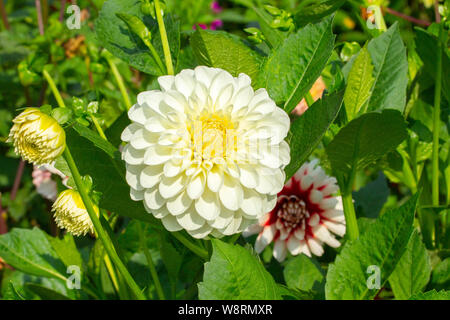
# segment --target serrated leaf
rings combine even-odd
[[[152,43],[160,57],[164,57],[160,35],[157,23],[151,16],[142,14],[140,7],[142,2],[133,0],[109,0],[104,2],[103,6],[96,21],[95,30],[100,43],[111,53],[129,64],[139,70],[152,75],[162,75],[162,73],[146,45],[134,32],[130,30],[126,23],[116,16],[116,13],[122,13],[135,16],[141,20],[147,27],[152,35]],[[180,44],[180,27],[179,22],[173,20],[171,16],[166,14],[164,18],[165,25],[172,57],[175,63],[178,56]]]
[[[32,292],[40,297],[41,299],[46,300],[71,300],[70,298],[58,292],[39,284],[33,283],[27,283],[26,282],[25,287],[26,288]]]
[[[403,254],[394,271],[389,278],[389,282],[396,299],[403,300],[409,299],[413,295],[420,292],[425,287],[429,280],[431,271],[430,259],[424,244],[422,242],[418,233],[414,231],[413,235],[409,241],[405,253]]]
[[[76,246],[73,236],[69,233],[64,235],[63,239],[55,238],[47,235],[47,237],[53,249],[54,249],[58,256],[66,266],[76,265],[82,268],[83,262],[80,254]]]
[[[355,117],[366,103],[368,101],[374,80],[373,75],[372,77],[373,67],[370,55],[366,47],[363,47],[356,58],[349,73],[344,97],[344,101],[347,117],[349,121],[355,118]]]
[[[376,222],[368,226],[365,232],[356,240],[346,242],[343,248],[336,258],[335,262],[329,265],[325,290],[327,299],[335,300],[344,299],[354,299],[358,300],[369,299],[373,299],[381,288],[384,286],[390,275],[394,270],[400,258],[406,250],[406,246],[413,230],[414,215],[418,196],[416,194],[402,206],[387,212],[375,221]],[[379,283],[380,287],[376,288],[370,289],[367,282],[371,276],[375,276],[379,275]],[[375,270],[376,274],[367,271],[369,266],[375,266]]]
[[[270,96],[279,105],[283,105],[286,112],[290,113],[309,90],[320,75],[330,56],[333,48],[335,37],[331,31],[333,17],[328,17],[321,22],[316,24],[310,24],[288,37],[277,49],[273,50],[266,63],[262,75],[264,78],[261,82],[268,91]]]
[[[206,300],[212,299],[213,300],[266,300],[279,299],[281,298],[276,284],[273,278],[265,269],[259,260],[246,249],[238,245],[232,245],[215,239],[212,240],[213,250],[210,262],[206,262],[203,282],[198,284],[199,292],[199,299]]]
[[[450,300],[450,291],[441,290],[441,291],[440,291],[433,290],[422,293],[418,293],[413,296],[408,300]]]
[[[400,112],[393,110],[383,110],[383,113],[367,113],[353,120],[340,130],[326,149],[327,154],[333,169],[336,173],[347,174],[354,170],[362,169],[380,158],[385,154],[393,150],[407,137],[406,124]]]
[[[318,1],[311,2],[306,5],[301,7],[301,9],[294,14],[294,19],[298,26],[303,26],[309,23],[314,23],[338,10],[347,0],[320,0]]]
[[[343,91],[330,94],[317,101],[301,116],[296,119],[291,125],[287,140],[290,146],[291,161],[285,169],[287,181],[297,171],[319,143],[327,130],[336,117],[342,104]]]
[[[290,259],[285,266],[283,273],[286,284],[290,288],[297,289],[306,292],[313,291],[311,290],[318,291],[323,290],[323,281],[325,277],[324,273],[319,264],[314,260],[302,254]]]
[[[32,275],[61,279],[65,281],[66,277],[64,276],[66,269],[49,242],[45,233],[37,228],[31,230],[15,228],[8,233],[0,236],[0,256],[10,265],[19,270]]]
[[[201,65],[220,68],[226,70],[236,77],[241,73],[245,73],[252,79],[252,83],[256,84],[256,77],[260,69],[261,57],[247,46],[237,37],[222,31],[214,31],[197,28],[196,32],[192,35],[190,39],[194,54]]]
[[[368,104],[367,111],[372,111],[386,109],[396,109],[403,112],[406,101],[406,91],[408,80],[407,71],[408,73],[408,66],[405,47],[401,38],[397,22],[385,32],[370,41],[368,45],[368,50],[370,54],[374,68],[373,72],[374,82],[373,88],[370,95]]]

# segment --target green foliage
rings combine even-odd
[[[329,127],[336,117],[342,104],[343,92],[335,92],[317,101],[301,116],[294,120],[291,126],[288,138],[290,146],[291,162],[285,169],[287,181],[294,174],[307,159],[309,155],[313,152],[314,148],[320,143],[321,139]]]
[[[213,253],[210,261],[205,264],[204,281],[198,284],[199,292],[199,298],[209,300],[224,299],[236,300],[245,299],[252,300],[281,299],[275,282],[272,277],[264,268],[260,261],[250,252],[241,246],[228,244],[219,240],[212,240],[213,249]]]
[[[372,75],[373,67],[367,47],[365,47],[360,50],[358,55],[353,63],[349,73],[344,98],[345,107],[348,120],[353,120],[369,99],[374,79]]]
[[[305,5],[300,7],[300,8],[294,15],[295,22],[300,26],[304,26],[308,23],[314,23],[338,10],[345,2],[345,0],[321,0],[317,1],[309,2]]]
[[[306,256],[302,254],[289,260],[286,265],[283,272],[286,283],[289,288],[296,289],[306,292],[310,291],[323,292],[324,283],[325,279],[325,272],[321,268],[317,261]]]
[[[12,266],[21,271],[31,275],[55,278],[65,280],[66,269],[64,265],[53,248],[45,233],[37,228],[31,230],[21,229],[14,229],[8,233],[0,236],[0,256]]]
[[[399,261],[395,269],[389,278],[389,283],[392,289],[396,299],[405,300],[416,294],[421,292],[428,282],[430,277],[431,271],[430,259],[427,251],[418,233],[415,231],[409,241],[405,252]]]
[[[406,101],[406,91],[408,80],[407,74],[408,70],[408,66],[405,47],[401,38],[397,22],[388,29],[388,30],[369,42],[368,48],[373,64],[373,74],[374,82],[366,110],[371,111],[386,109],[396,109],[403,112]]]
[[[245,73],[252,78],[254,84],[260,68],[261,58],[258,54],[245,45],[241,39],[225,32],[204,30],[198,27],[196,32],[192,35],[190,41],[195,55],[199,64],[223,69],[229,71],[233,76],[237,76],[241,73]]]
[[[333,48],[335,36],[332,33],[331,26],[333,21],[332,17],[327,17],[320,23],[308,25],[289,37],[275,50],[268,57],[263,70],[261,83],[268,91],[270,96],[278,105],[282,105],[286,112],[291,112],[309,90],[319,76],[330,56]]]
[[[414,215],[418,197],[416,194],[409,201],[399,208],[391,210],[382,216],[374,223],[368,226],[365,232],[356,240],[347,242],[344,246],[334,262],[328,268],[325,290],[327,299],[373,299],[379,291],[384,285],[395,268],[406,249],[408,241],[413,231],[413,225]],[[379,287],[371,288],[368,287],[369,277],[379,275]],[[375,270],[367,269],[371,266],[375,266],[379,269],[380,273],[372,274]]]
[[[101,10],[95,26],[96,33],[99,40],[104,47],[113,54],[139,70],[154,75],[161,75],[161,71],[149,50],[140,37],[130,30],[125,22],[115,14],[125,14],[134,16],[141,20],[148,29],[152,37],[151,42],[160,56],[163,56],[163,52],[160,35],[156,21],[151,16],[143,15],[140,9],[140,2],[132,0],[110,0],[105,2]],[[180,45],[180,25],[169,15],[165,15],[164,19],[169,41],[172,57],[176,61],[178,56]]]
[[[332,141],[326,148],[327,154],[335,174],[348,176],[357,170],[363,169],[380,158],[387,153],[391,151],[407,137],[406,126],[402,116],[398,111],[392,110],[385,110],[381,113],[366,113],[350,122],[344,127],[339,132]]]

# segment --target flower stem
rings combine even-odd
[[[440,26],[439,36],[438,43],[438,49],[436,61],[436,71],[435,88],[434,97],[433,120],[433,134],[432,157],[432,202],[433,206],[439,206],[439,144],[440,122],[440,109],[441,89],[442,67],[442,57],[441,42],[442,26]]]
[[[10,30],[10,27],[6,11],[4,5],[3,0],[0,0],[0,13],[4,26],[6,30]]]
[[[346,226],[348,235],[350,240],[356,240],[359,236],[359,231],[354,207],[352,198],[352,194],[351,192],[349,193],[347,192],[342,194],[342,198],[345,218],[346,220]]]
[[[176,232],[169,233],[176,238],[179,241],[186,247],[203,260],[207,261],[209,258],[208,252],[205,249],[201,248],[188,240],[181,233],[177,232]]]
[[[153,261],[149,250],[147,246],[147,244],[142,226],[138,223],[138,228],[139,236],[141,244],[141,248],[143,251],[147,261],[150,271],[151,276],[153,280],[158,296],[160,300],[165,300],[165,296],[159,278]]]
[[[97,119],[94,114],[90,113],[89,114],[90,118],[91,116],[92,121],[98,132],[101,137],[105,140],[107,140],[107,138]]]
[[[37,13],[37,18],[39,31],[40,35],[44,35],[44,26],[42,13],[41,4],[40,0],[35,0],[35,4]]]
[[[146,299],[144,295],[130,274],[122,261],[119,257],[109,236],[104,229],[94,209],[93,204],[83,184],[81,176],[67,145],[66,146],[63,155],[68,165],[77,188],[80,194],[87,211],[96,231],[104,246],[106,251],[122,275],[137,299],[142,300]]]
[[[48,83],[57,102],[59,106],[59,107],[66,108],[66,106],[60,94],[59,90],[58,90],[54,81],[50,74],[44,68],[43,73],[43,74]]]
[[[164,54],[167,71],[168,75],[173,75],[174,71],[172,61],[168,39],[165,27],[163,18],[161,14],[161,9],[160,5],[159,0],[154,0],[155,10],[159,27]]]
[[[122,77],[119,72],[116,66],[112,60],[108,55],[104,55],[109,65],[118,85],[127,109],[128,110],[130,109],[132,105],[128,94]]]

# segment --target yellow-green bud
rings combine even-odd
[[[65,146],[65,133],[63,129],[54,118],[42,112],[37,108],[28,108],[12,120],[14,124],[12,127],[8,138],[8,142],[12,142],[15,148],[16,153],[20,154],[24,159],[34,164],[39,165],[52,163],[55,159],[63,153]]]
[[[61,229],[65,229],[70,233],[76,236],[84,235],[89,232],[93,234],[94,230],[93,224],[85,207],[79,192],[72,189],[68,189],[60,193],[53,205],[52,209],[56,223]],[[97,206],[93,205],[97,216],[99,216],[99,210]]]

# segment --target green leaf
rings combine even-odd
[[[322,18],[327,16],[338,10],[347,0],[322,0],[318,1],[311,2],[304,6],[294,14],[294,19],[298,26],[303,26],[309,23],[314,23],[320,21]]]
[[[286,180],[290,179],[301,166],[321,140],[327,130],[336,117],[342,104],[343,91],[330,94],[317,101],[301,116],[296,119],[291,125],[287,140],[290,146],[291,163],[285,168],[286,176]]]
[[[275,282],[271,275],[267,272],[259,260],[246,249],[238,245],[232,245],[215,239],[212,240],[213,252],[210,262],[206,262],[203,282],[198,284],[199,292],[199,299],[228,300],[262,300],[281,299]]]
[[[394,270],[400,258],[405,251],[408,241],[411,236],[413,228],[414,215],[418,196],[417,194],[402,206],[389,211],[376,220],[376,222],[368,226],[365,232],[356,240],[346,242],[343,248],[336,258],[335,262],[329,265],[325,290],[327,299],[335,300],[342,299],[355,299],[359,300],[368,299],[373,299],[381,288],[384,286],[390,275]],[[380,279],[378,288],[369,289],[368,284],[373,284],[368,277],[377,277],[376,268],[374,273],[372,269],[367,269],[371,266],[375,266],[380,271],[378,275]]]
[[[360,51],[353,64],[348,76],[347,85],[345,92],[344,99],[347,117],[350,122],[359,112],[369,99],[374,79],[372,75],[373,70],[373,66],[371,62],[371,58],[366,46],[360,50]]]
[[[15,228],[8,233],[0,236],[0,256],[10,265],[19,270],[32,275],[56,278],[61,279],[65,281],[66,277],[64,276],[66,269],[64,265],[57,255],[44,232],[37,228],[31,230]]]
[[[47,235],[47,237],[53,249],[54,249],[58,256],[66,266],[76,265],[82,268],[83,262],[80,254],[77,248],[73,237],[70,233],[66,233],[62,239],[56,238]]]
[[[449,289],[450,287],[450,258],[446,258],[446,259],[437,264],[433,271],[430,286],[434,289],[438,290],[445,289]]]
[[[332,52],[335,37],[332,33],[332,17],[325,19],[320,23],[308,25],[289,37],[275,50],[273,50],[266,63],[264,69],[263,87],[267,89],[271,97],[279,106],[284,102],[284,108],[286,112],[290,113],[309,90],[320,75],[328,60]]]
[[[323,283],[325,276],[323,271],[318,263],[314,260],[302,254],[289,260],[285,266],[283,273],[284,277],[286,283],[289,288],[297,289],[303,291],[319,291],[323,290]]]
[[[325,148],[333,169],[336,173],[343,174],[347,174],[354,170],[362,169],[380,158],[387,153],[395,149],[407,136],[405,121],[400,113],[395,110],[383,110],[383,113],[367,113],[353,120],[340,130],[329,145]]]
[[[221,68],[226,70],[236,77],[241,73],[245,73],[252,79],[252,83],[256,84],[256,77],[260,69],[261,59],[259,55],[247,46],[237,37],[222,31],[214,31],[197,28],[196,32],[192,35],[190,40],[194,53],[200,65]]]
[[[390,193],[386,178],[382,172],[380,171],[377,178],[356,192],[353,192],[353,198],[355,202],[355,209],[357,209],[358,216],[362,216],[370,218],[377,218],[383,206],[387,200]]]
[[[104,2],[103,6],[96,21],[95,30],[100,43],[111,53],[129,64],[139,70],[152,75],[161,75],[161,71],[144,42],[131,30],[123,20],[115,15],[119,13],[135,16],[143,22],[152,35],[151,41],[160,57],[164,56],[160,35],[157,23],[151,16],[144,16],[140,9],[141,3],[135,0],[109,0]],[[171,16],[166,14],[164,20],[170,48],[173,60],[176,61],[178,57],[180,44],[180,27],[179,22],[174,21]]]
[[[33,283],[26,283],[24,287],[28,289],[32,292],[39,296],[41,299],[46,300],[71,300],[70,298],[58,292],[39,284]]]
[[[118,150],[108,142],[103,139],[97,134],[91,130],[79,124],[75,124],[71,129],[66,130],[66,142],[69,148],[81,174],[91,176],[93,180],[94,184],[93,188],[102,194],[99,205],[100,207],[112,212],[151,223],[155,227],[161,228],[161,224],[151,214],[147,213],[142,203],[131,200],[129,193],[130,189],[125,180],[125,168],[123,163],[120,159],[120,154]],[[68,176],[71,177],[71,173],[62,161],[57,161],[57,167]]]
[[[389,278],[389,282],[396,299],[403,300],[409,299],[413,295],[420,292],[425,287],[429,280],[431,272],[431,268],[430,259],[424,244],[422,242],[418,233],[414,231],[413,235],[409,241],[405,252],[398,263],[394,271]]]
[[[418,54],[423,62],[425,72],[429,75],[434,79],[436,75],[436,62],[438,46],[438,41],[437,37],[422,29],[418,27],[415,28],[416,42],[416,50]],[[442,94],[446,97],[447,101],[450,101],[450,58],[447,53],[449,51],[443,51],[442,56]]]
[[[440,291],[432,290],[424,293],[420,293],[416,294],[408,300],[450,300],[450,291],[446,291],[442,290]]]
[[[368,45],[368,49],[374,66],[373,75],[375,81],[369,99],[367,111],[372,111],[386,109],[396,109],[402,112],[404,109],[406,101],[406,91],[408,80],[407,71],[408,73],[408,66],[405,48],[399,32],[398,23],[395,23],[385,32],[376,38],[371,40]]]
[[[169,277],[170,281],[175,283],[181,269],[183,260],[183,254],[177,251],[170,241],[167,235],[161,234],[160,248],[160,252],[162,260],[167,270]]]

